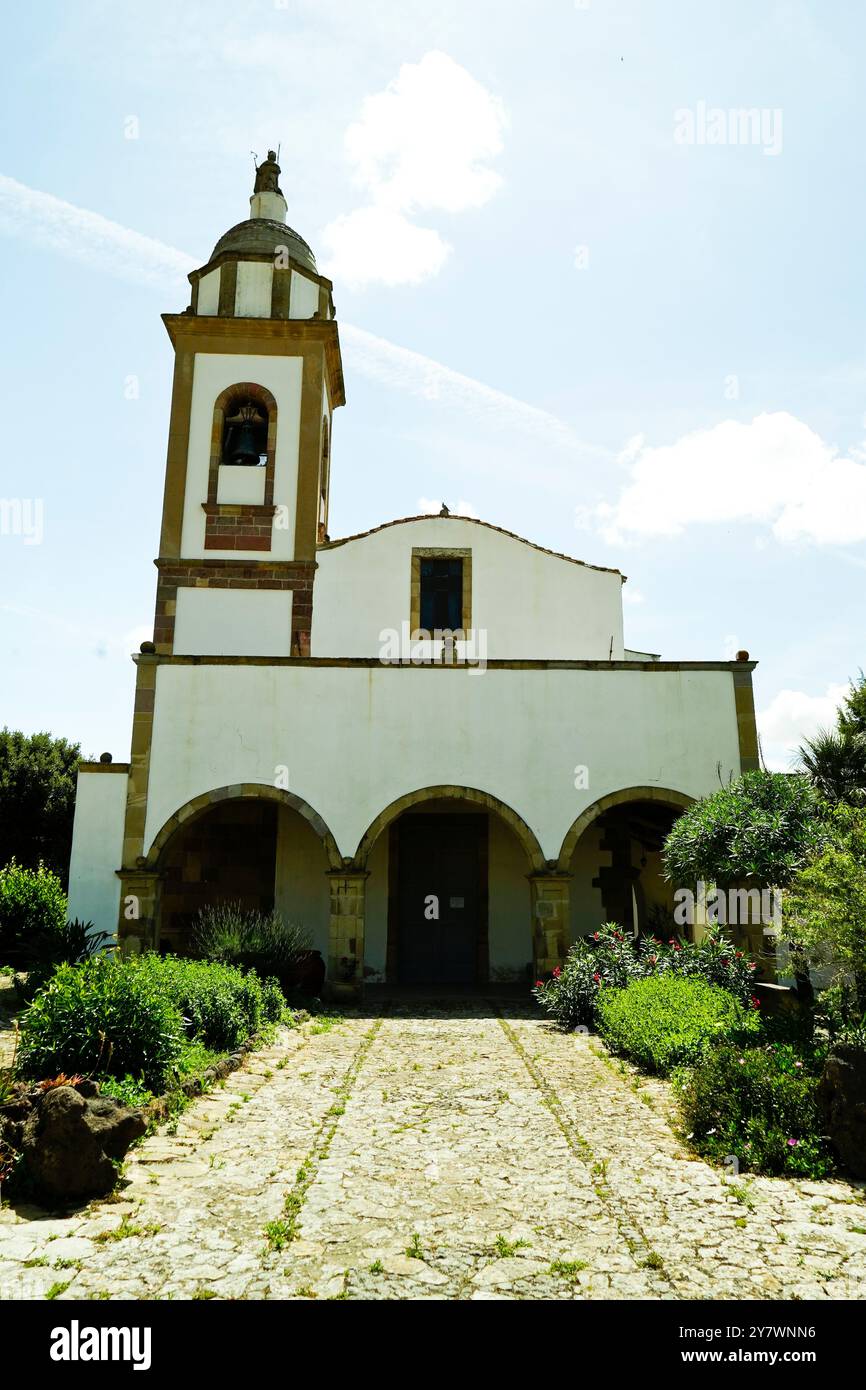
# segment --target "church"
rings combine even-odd
[[[152,638],[138,652],[130,761],[80,764],[70,873],[70,914],[117,935],[122,950],[186,951],[199,909],[221,901],[279,913],[306,928],[326,964],[330,997],[357,999],[366,984],[469,986],[536,980],[562,960],[571,941],[612,919],[634,933],[669,920],[674,888],[662,877],[660,848],[683,808],[759,762],[750,660],[672,661],[624,646],[621,574],[550,550],[490,523],[448,513],[392,519],[360,534],[332,538],[328,521],[335,454],[334,414],[346,401],[332,283],[319,273],[311,247],[290,227],[273,151],[256,171],[249,216],[219,237],[208,263],[190,273],[190,305],[163,318],[175,357]]]

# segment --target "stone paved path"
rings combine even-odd
[[[645,1081],[607,1056],[597,1039],[558,1033],[528,1010],[476,1001],[391,1009],[286,1033],[183,1115],[175,1127],[147,1139],[131,1156],[122,1197],[62,1218],[27,1209],[0,1210],[0,1297],[234,1298],[551,1299],[591,1298],[866,1298],[866,1194],[862,1185],[742,1178],[736,1183],[683,1152],[667,1121],[669,1098],[665,1084]]]

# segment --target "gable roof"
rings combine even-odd
[[[489,529],[529,547],[541,553],[582,567],[601,572],[619,575],[623,584],[628,578],[615,568],[591,564],[560,552],[551,550],[503,528],[477,518],[451,514],[445,516],[430,513],[395,519],[381,524],[366,531],[348,536],[326,541],[317,545],[317,551],[333,549],[352,542],[366,538],[391,527],[414,523],[435,521],[468,523]]]

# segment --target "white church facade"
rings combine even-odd
[[[289,227],[273,154],[258,170],[250,217],[221,237],[208,264],[191,274],[191,306],[164,318],[175,356],[153,640],[138,655],[130,763],[85,763],[80,767],[70,877],[70,913],[118,934],[124,949],[186,950],[199,908],[221,900],[279,912],[306,927],[325,959],[331,995],[357,996],[366,982],[471,985],[536,978],[553,968],[572,940],[610,919],[643,930],[671,903],[660,865],[659,846],[677,813],[725,779],[758,765],[750,661],[670,662],[624,647],[621,573],[559,555],[482,521],[448,515],[408,517],[341,540],[328,533],[333,415],[346,399],[331,283],[318,273],[310,247]]]

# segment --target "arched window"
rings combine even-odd
[[[320,543],[326,539],[328,511],[330,436],[328,416],[324,416],[322,427],[322,450],[320,466],[319,494],[318,537]]]
[[[263,504],[271,507],[273,500],[277,422],[277,404],[271,392],[256,383],[242,381],[227,388],[214,401],[208,486],[208,505],[217,504],[220,469],[223,465],[233,466],[262,467],[265,471]]]

